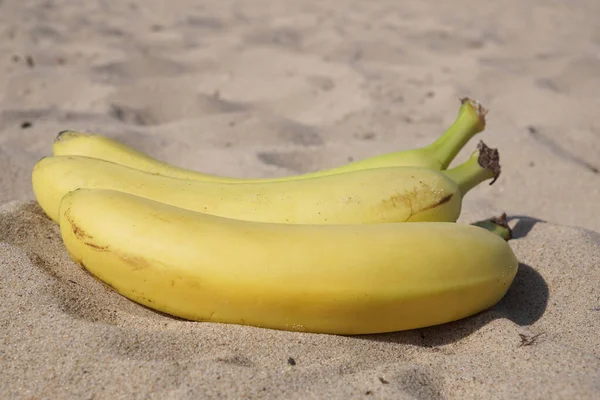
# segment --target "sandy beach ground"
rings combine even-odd
[[[0,399],[125,398],[227,398],[562,399],[600,399],[600,28],[598,0],[473,2],[399,1],[204,1],[0,0],[0,373]],[[57,228],[36,205],[31,186],[31,168],[40,158],[51,154],[52,140],[64,129],[102,133],[170,163],[210,173],[244,177],[282,176],[318,170],[389,151],[428,145],[454,120],[462,96],[478,99],[489,109],[486,130],[476,137],[499,149],[503,174],[493,186],[481,185],[465,197],[460,224],[506,212],[516,237],[509,242],[520,262],[519,273],[505,298],[491,309],[464,320],[425,329],[357,337],[285,332],[233,325],[181,321],[155,313],[116,294],[82,271],[68,256]],[[462,162],[476,147],[476,139],[464,148],[454,163]]]

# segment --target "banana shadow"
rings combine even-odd
[[[475,332],[490,322],[497,319],[508,319],[520,326],[527,326],[533,324],[543,316],[547,306],[549,295],[549,290],[545,280],[537,271],[527,264],[519,263],[519,269],[513,283],[501,301],[491,308],[473,316],[456,321],[436,326],[405,331],[380,334],[350,336],[358,339],[411,345],[431,348],[455,342],[467,337]]]
[[[533,228],[537,223],[546,223],[547,221],[539,219],[533,217],[517,215],[507,216],[507,221],[509,222],[517,219],[517,222],[512,229],[512,238],[515,239],[526,237],[527,235]]]

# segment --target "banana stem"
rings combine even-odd
[[[501,237],[506,241],[512,240],[512,231],[507,222],[507,217],[505,213],[504,213],[498,217],[494,217],[487,220],[479,221],[472,224],[478,226],[487,230]]]
[[[446,175],[456,182],[463,196],[469,191],[484,181],[489,179],[493,179],[490,185],[494,183],[500,174],[501,170],[499,162],[499,154],[497,149],[492,149],[485,145],[481,140],[478,145],[478,150],[474,152],[467,161],[450,170],[444,171]]]
[[[466,98],[461,98],[461,105],[457,119],[454,122],[439,138],[427,147],[440,162],[442,170],[445,170],[460,151],[473,136],[484,130],[486,125],[485,116],[489,111],[476,101]]]

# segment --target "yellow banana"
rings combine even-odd
[[[364,169],[398,166],[414,166],[431,168],[441,170],[446,169],[459,152],[474,135],[484,130],[487,110],[477,102],[467,98],[463,98],[457,119],[446,132],[430,145],[421,148],[384,154],[351,163],[335,168],[299,175],[276,178],[248,179],[211,175],[177,167],[153,158],[126,145],[102,135],[71,131],[63,131],[58,135],[53,144],[53,155],[57,156],[72,155],[84,156],[106,160],[155,174],[183,179],[235,183],[264,182],[282,181],[311,178]]]
[[[186,210],[121,192],[93,189],[80,189],[65,195],[60,206],[60,232],[70,256],[97,278],[130,300],[159,311],[184,319],[249,325],[275,329],[334,334],[363,334],[403,330],[435,325],[464,318],[491,307],[505,295],[517,272],[518,262],[509,245],[500,237],[480,227],[453,223],[395,223],[364,225],[300,225],[261,223],[224,218]]]
[[[456,221],[460,214],[462,198],[467,192],[482,181],[496,177],[499,171],[497,150],[488,148],[482,142],[478,150],[464,163],[452,169],[444,171],[413,167],[393,167],[362,170],[301,180],[261,183],[233,184],[185,180],[155,175],[103,160],[78,156],[59,156],[44,158],[35,165],[32,175],[33,189],[38,202],[51,219],[57,221],[60,201],[66,193],[79,188],[118,190],[189,210],[215,215],[253,221],[305,224],[357,224],[411,221]]]

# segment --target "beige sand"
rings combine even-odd
[[[600,398],[600,157],[600,24],[600,4],[595,0],[552,2],[534,0],[527,2],[418,1],[328,2],[147,0],[143,2],[93,1],[5,1],[0,1],[0,260],[0,399],[125,398],[204,398],[585,399]],[[477,188],[465,198],[462,224],[507,211],[517,237],[510,242],[522,264],[516,280],[503,301],[477,316],[441,326],[383,335],[348,337],[282,332],[240,326],[180,321],[147,310],[106,289],[69,259],[56,228],[36,205],[29,181],[32,165],[49,153],[56,133],[67,128],[107,134],[165,161],[211,173],[240,176],[279,176],[321,169],[387,151],[423,145],[434,139],[454,119],[460,96],[473,96],[490,108],[487,130],[477,137],[500,149],[503,172],[496,184]],[[459,155],[459,162],[475,148],[475,140]]]

